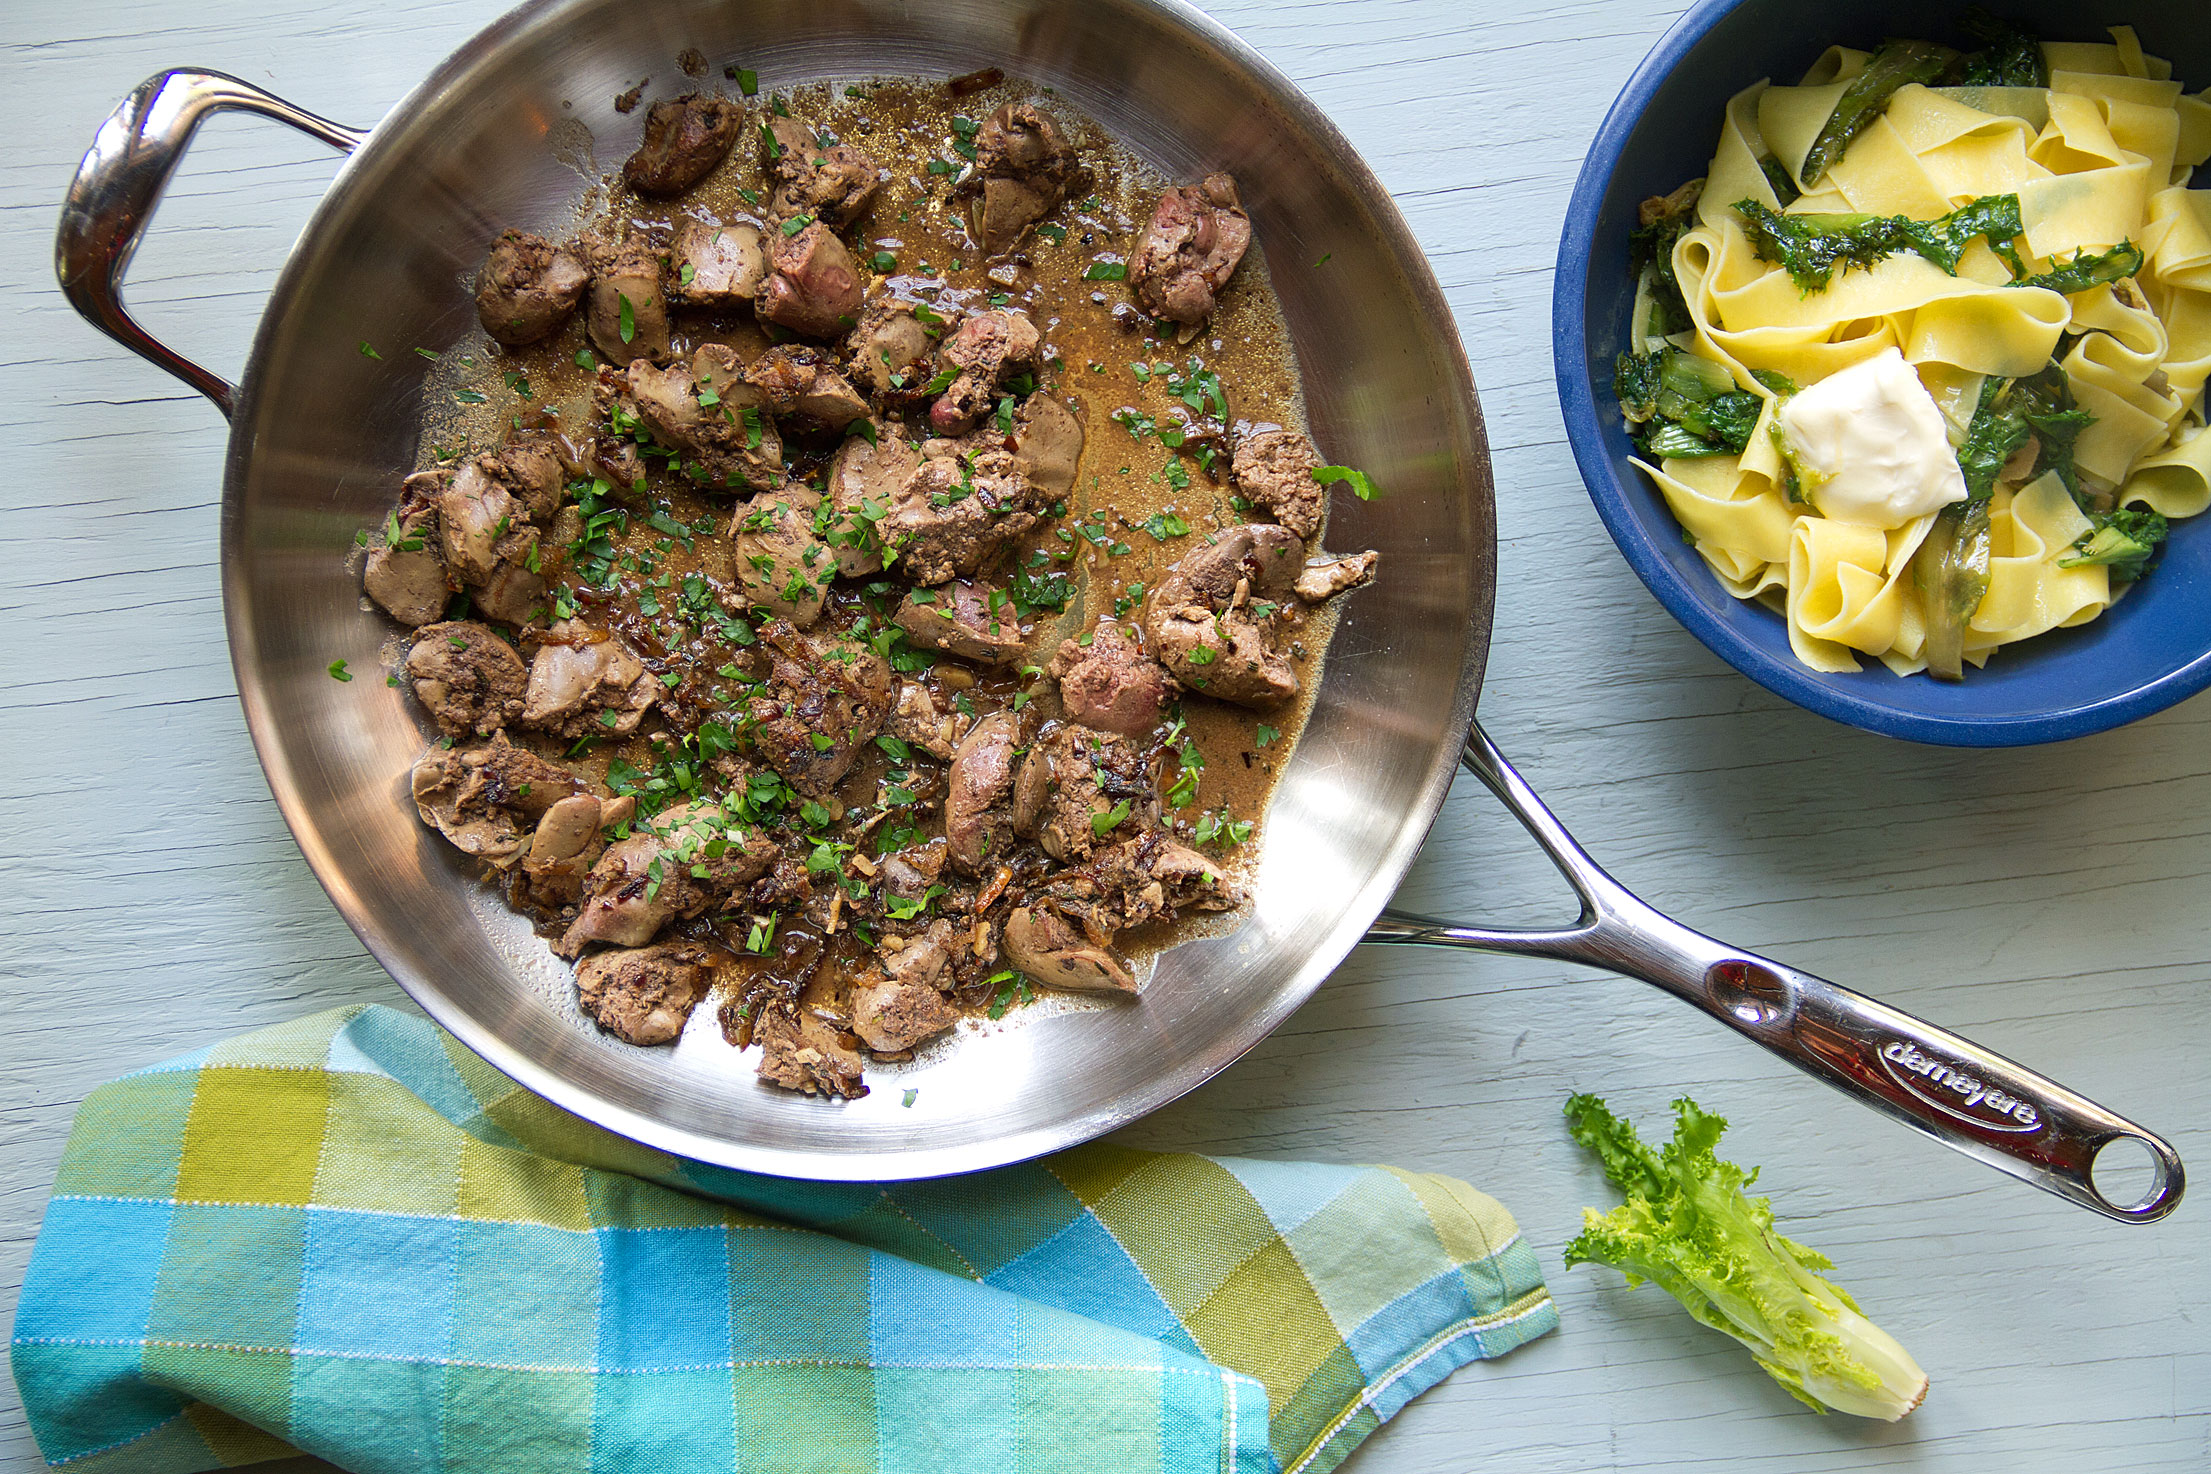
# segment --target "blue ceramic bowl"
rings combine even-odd
[[[1870,731],[1922,742],[1963,746],[2011,746],[2062,740],[2116,727],[2167,707],[2211,685],[2211,517],[2177,524],[2159,567],[2115,609],[2088,624],[2006,648],[1959,684],[1895,676],[1874,660],[1856,674],[1820,674],[1795,660],[1780,616],[1729,595],[1690,546],[1656,488],[1634,465],[1611,386],[1613,360],[1625,342],[1634,291],[1627,246],[1639,202],[1706,172],[1727,98],[1762,77],[1793,81],[1832,43],[1868,48],[1893,35],[1956,42],[1952,21],[1968,4],[1892,1],[1810,8],[1792,0],[1702,0],[1682,18],[1637,69],[1595,138],[1569,206],[1554,288],[1554,356],[1568,434],[1593,501],[1623,555],[1660,602],[1702,642],[1760,685],[1821,715]],[[2049,39],[2104,40],[2108,24],[2133,24],[2149,54],[2167,57],[2192,91],[2211,84],[2211,10],[2200,0],[1999,0],[1991,8]]]

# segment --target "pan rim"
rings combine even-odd
[[[286,740],[272,714],[268,676],[259,660],[242,509],[268,361],[276,332],[329,230],[402,132],[390,123],[412,115],[495,52],[593,0],[526,0],[460,45],[384,115],[338,171],[290,250],[256,328],[238,391],[225,462],[220,541],[225,624],[240,701],[263,773],[292,837],[339,913],[377,962],[430,1018],[513,1083],[606,1130],[681,1158],[769,1176],[824,1181],[912,1180],[1010,1165],[1091,1140],[1149,1114],[1208,1080],[1254,1048],[1315,994],[1379,915],[1427,839],[1457,768],[1460,735],[1471,725],[1487,660],[1494,619],[1496,540],[1492,462],[1481,406],[1463,340],[1434,270],[1401,212],[1359,153],[1298,85],[1223,25],[1184,0],[1126,0],[1218,49],[1321,145],[1379,231],[1443,350],[1471,454],[1461,479],[1472,525],[1474,607],[1456,674],[1450,721],[1394,834],[1322,942],[1308,953],[1291,984],[1279,987],[1205,1051],[1099,1107],[1059,1117],[1050,1124],[945,1146],[834,1153],[755,1145],[672,1125],[576,1083],[513,1046],[407,961],[357,896],[303,797]]]

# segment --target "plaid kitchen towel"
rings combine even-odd
[[[12,1368],[45,1458],[83,1473],[182,1474],[310,1451],[359,1474],[668,1474],[749,1469],[785,1474],[1090,1474],[1328,1470],[1403,1403],[1466,1361],[1505,1353],[1557,1324],[1533,1254],[1501,1206],[1455,1180],[1400,1171],[1143,1152],[1101,1144],[973,1177],[883,1185],[824,1185],[740,1174],[665,1155],[613,1136],[518,1088],[423,1019],[374,1006],[323,1013],[154,1066],[96,1090],[80,1108],[17,1308]]]

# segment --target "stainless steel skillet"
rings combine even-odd
[[[1652,980],[1836,1086],[1956,1148],[2112,1217],[2148,1222],[2179,1202],[2182,1166],[2167,1143],[2041,1078],[1869,1000],[1691,932],[1638,902],[1589,861],[1471,721],[1487,651],[1495,573],[1494,503],[1479,404],[1449,310],[1404,222],[1346,142],[1290,83],[1214,23],[1176,0],[536,0],[469,42],[370,132],[342,128],[219,73],[165,72],[131,95],[102,129],[71,188],[56,252],[64,290],[92,322],[208,395],[232,420],[222,518],[226,613],[242,701],[274,793],[315,872],[363,941],[421,1005],[472,1049],[531,1089],[611,1130],[672,1152],[744,1169],[820,1179],[907,1178],[990,1167],[1091,1138],[1161,1105],[1236,1059],[1308,997],[1357,941],[1425,942],[1573,960]],[[808,79],[964,72],[994,64],[1053,88],[1171,175],[1230,168],[1242,183],[1298,345],[1314,431],[1333,457],[1368,469],[1388,496],[1336,508],[1335,544],[1382,548],[1387,576],[1348,607],[1310,725],[1271,808],[1253,915],[1236,932],[1176,948],[1132,1007],[1042,1007],[953,1040],[850,1105],[832,1106],[759,1087],[705,1019],[677,1048],[643,1052],[608,1041],[576,1016],[564,971],[414,818],[402,790],[423,738],[400,695],[374,678],[387,627],[363,608],[345,557],[356,529],[380,520],[415,455],[424,348],[445,349],[472,329],[466,282],[498,228],[565,225],[591,174],[627,153],[643,115],[618,116],[611,99],[647,75],[669,90],[684,50],[759,71],[764,91]],[[225,107],[285,120],[351,154],[287,262],[235,388],[146,336],[119,305],[127,260],[197,122]],[[1383,913],[1462,759],[1539,838],[1584,898],[1580,922],[1553,932],[1496,932]],[[2148,1150],[2155,1181],[2139,1203],[2111,1203],[2090,1178],[2098,1151],[2121,1139]],[[339,683],[326,670],[339,658],[370,679]]]

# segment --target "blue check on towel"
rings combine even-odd
[[[879,1185],[826,1185],[741,1174],[666,1155],[603,1132],[519,1088],[421,1018],[374,1006],[322,1013],[151,1067],[96,1090],[80,1109],[20,1298],[11,1362],[36,1438],[48,1462],[87,1474],[182,1474],[309,1452],[360,1474],[699,1474],[751,1469],[782,1474],[1321,1474],[1414,1396],[1466,1362],[1508,1352],[1558,1323],[1534,1254],[1500,1205],[1456,1180],[1406,1171],[1145,1152],[1102,1143],[974,1177]]]

